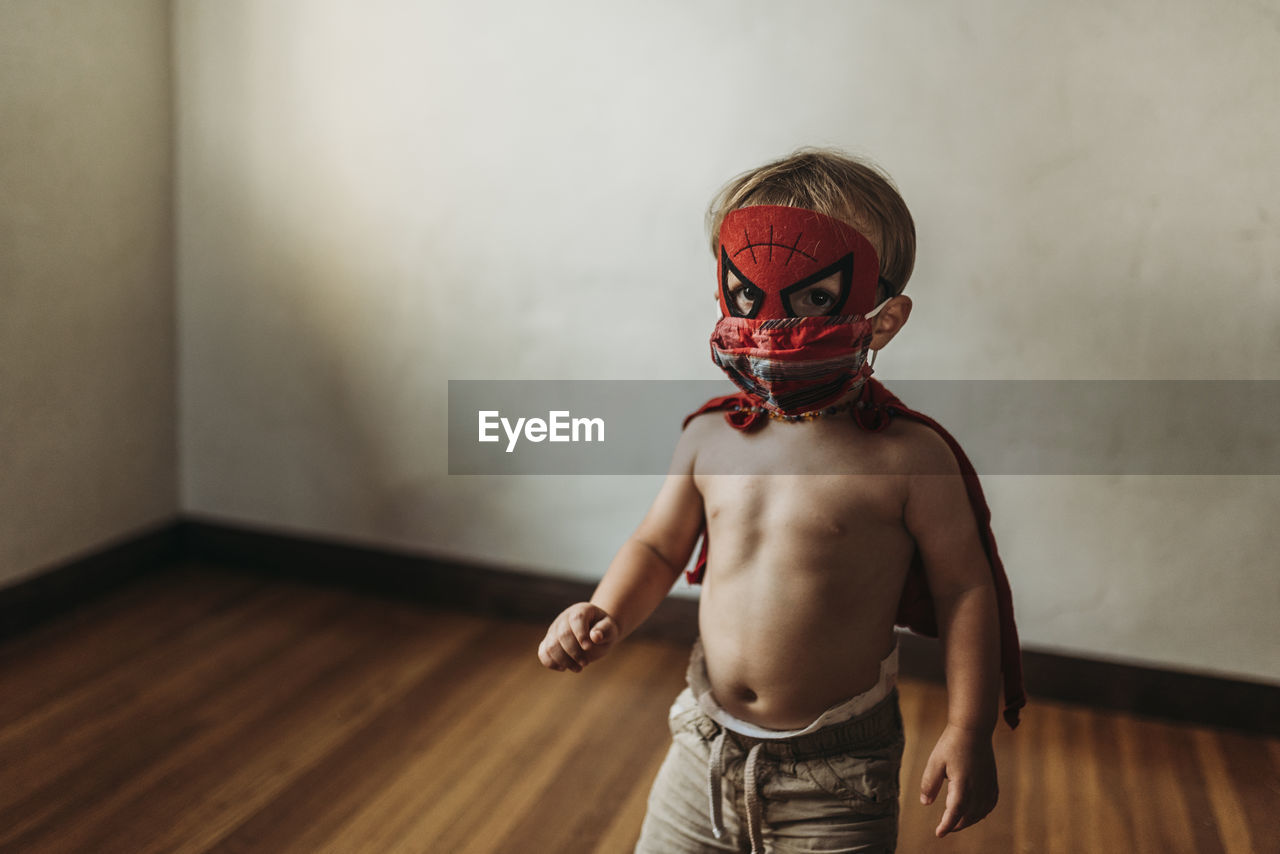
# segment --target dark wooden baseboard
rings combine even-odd
[[[534,575],[500,567],[476,565],[319,538],[290,535],[266,529],[182,519],[169,526],[0,591],[0,637],[16,633],[141,574],[182,559],[203,561],[225,568],[317,584],[332,585],[445,607],[522,620],[549,621],[568,604],[589,597],[593,584]],[[1074,703],[1156,718],[1222,727],[1275,736],[1280,735],[1280,685],[1218,677],[1025,649],[1023,659],[1027,693],[1033,698]],[[669,596],[636,635],[688,643],[696,636],[697,602]],[[938,682],[944,678],[938,641],[905,633],[901,635],[901,669],[904,676]]]
[[[1048,652],[1023,647],[1024,688],[1031,698],[1067,702],[1155,718],[1234,729],[1252,733],[1280,736],[1280,685],[1262,683]],[[940,645],[936,640],[904,632],[900,634],[900,669],[906,675],[930,681],[945,682]]]
[[[572,580],[534,575],[499,567],[454,562],[335,541],[189,520],[180,523],[182,550],[187,557],[283,578],[337,586],[488,615],[532,621],[550,621],[570,603],[588,599],[595,585]],[[696,601],[668,597],[637,633],[641,636],[691,642],[696,635]]]
[[[18,634],[48,619],[116,588],[143,574],[168,566],[181,557],[179,545],[179,522],[161,525],[146,532],[109,545],[81,558],[65,562],[0,590],[0,639]]]

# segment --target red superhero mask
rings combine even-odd
[[[856,387],[872,372],[866,360],[871,338],[871,318],[879,279],[879,258],[867,238],[847,223],[808,209],[780,206],[752,206],[731,211],[721,223],[718,274],[721,317],[711,339],[712,358],[738,386],[766,409],[793,416],[827,407]]]

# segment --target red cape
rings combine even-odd
[[[1001,664],[1005,702],[1004,717],[1011,728],[1018,726],[1019,710],[1027,703],[1023,685],[1020,648],[1014,618],[1011,592],[990,525],[990,514],[975,470],[956,440],[933,419],[908,407],[874,378],[869,378],[864,385],[857,408],[852,409],[852,419],[859,428],[873,432],[883,430],[894,416],[904,416],[929,426],[945,440],[956,457],[977,522],[981,542],[991,567],[997,602],[1000,627]],[[916,551],[912,558],[895,622],[920,635],[936,638],[939,634],[934,606],[928,587],[920,553]],[[737,430],[752,430],[766,417],[764,413],[746,409],[756,404],[750,396],[741,392],[712,399],[684,419],[684,427],[694,417],[709,411],[724,410],[726,421]],[[708,546],[704,521],[702,542],[696,566],[685,574],[690,584],[699,584],[705,572]]]

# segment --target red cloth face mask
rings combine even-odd
[[[867,362],[877,286],[880,282],[878,256],[867,238],[847,223],[803,208],[761,205],[737,209],[728,214],[721,225],[718,273],[721,316],[711,338],[712,359],[736,384],[763,408],[787,415],[796,415],[827,407],[861,384],[872,371]]]

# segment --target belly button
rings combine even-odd
[[[758,699],[758,695],[751,689],[745,686],[740,689],[740,696],[743,701],[748,703],[756,701]]]

